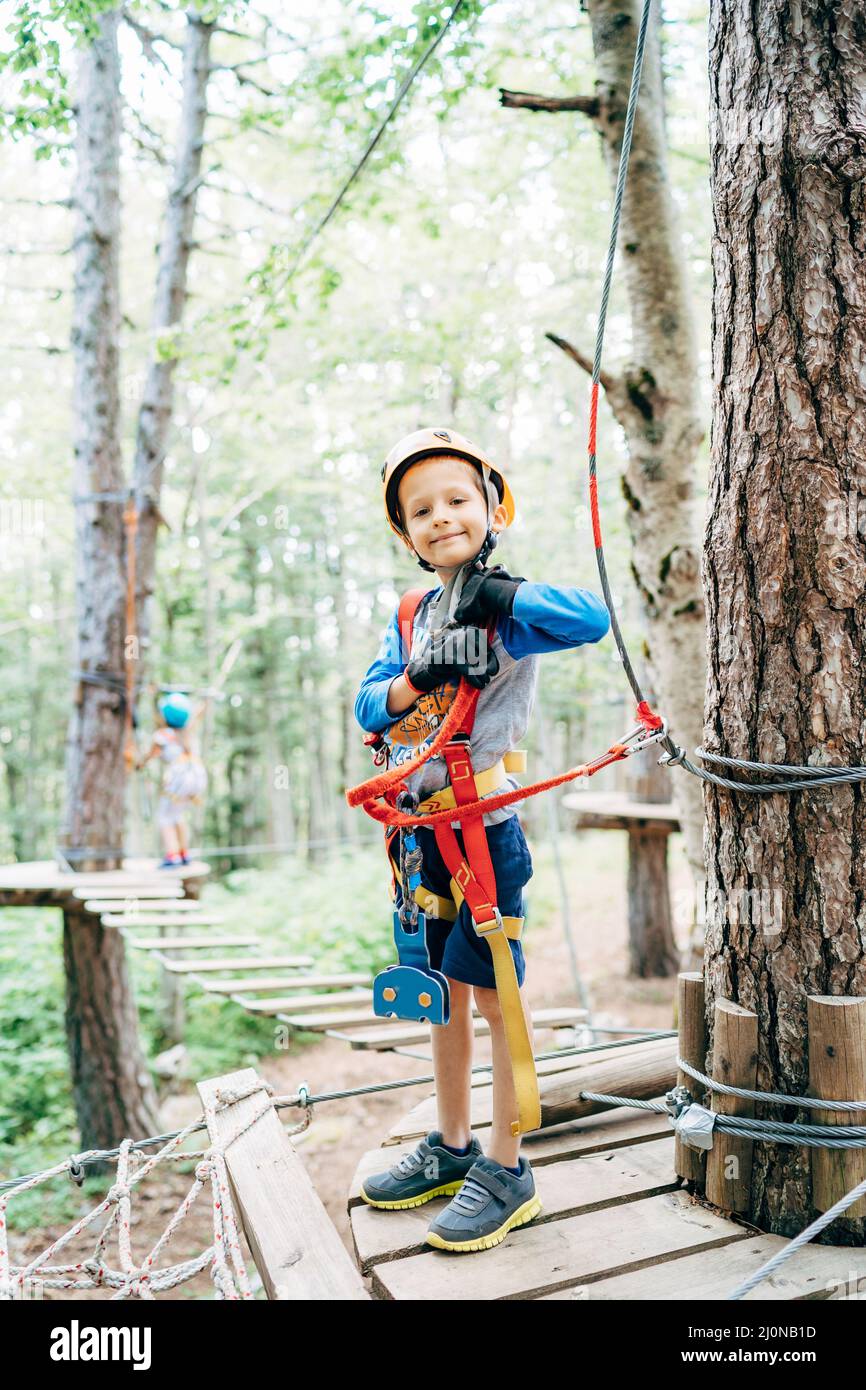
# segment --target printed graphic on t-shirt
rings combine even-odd
[[[449,682],[431,692],[423,694],[409,710],[389,727],[383,736],[390,749],[390,760],[392,764],[401,764],[427,748],[441,725],[456,695],[458,688],[458,682]]]

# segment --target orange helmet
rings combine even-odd
[[[388,454],[382,469],[385,511],[390,526],[401,539],[407,539],[400,516],[397,494],[400,480],[411,465],[427,457],[445,454],[468,460],[478,468],[485,483],[492,479],[501,503],[506,507],[506,527],[514,521],[515,509],[512,493],[501,471],[494,466],[484,452],[464,436],[451,429],[435,429],[428,428],[413,432],[401,439]]]

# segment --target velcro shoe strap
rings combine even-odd
[[[513,1195],[512,1191],[501,1178],[485,1169],[481,1168],[470,1169],[472,1180],[485,1188],[494,1196],[505,1202],[509,1201]]]

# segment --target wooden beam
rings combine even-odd
[[[283,1301],[366,1301],[369,1297],[362,1280],[272,1105],[264,1107],[265,1092],[250,1096],[207,1118],[211,1142],[222,1146],[236,1210],[268,1298]],[[220,1087],[244,1087],[258,1078],[254,1069],[248,1068],[198,1083],[197,1088],[203,1103],[213,1103]],[[238,1132],[261,1110],[263,1115],[243,1133]]]

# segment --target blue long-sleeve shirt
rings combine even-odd
[[[479,694],[471,740],[473,766],[478,772],[493,765],[524,738],[534,703],[538,677],[538,656],[542,653],[573,648],[602,639],[611,627],[606,604],[590,590],[523,581],[516,591],[511,616],[499,619],[492,646],[499,662],[499,672]],[[354,706],[355,719],[367,732],[381,732],[388,747],[390,767],[409,759],[431,743],[459,686],[454,680],[421,697],[397,718],[387,712],[388,691],[393,680],[404,673],[406,662],[395,611],[381,641],[379,652],[363,678]],[[407,780],[407,786],[422,799],[447,784],[447,768],[443,756],[437,754]],[[440,587],[429,591],[418,605],[412,631],[425,627],[431,600],[442,591]],[[493,824],[516,813],[510,805],[485,815],[484,824]],[[515,777],[507,778],[512,786],[520,785]]]

